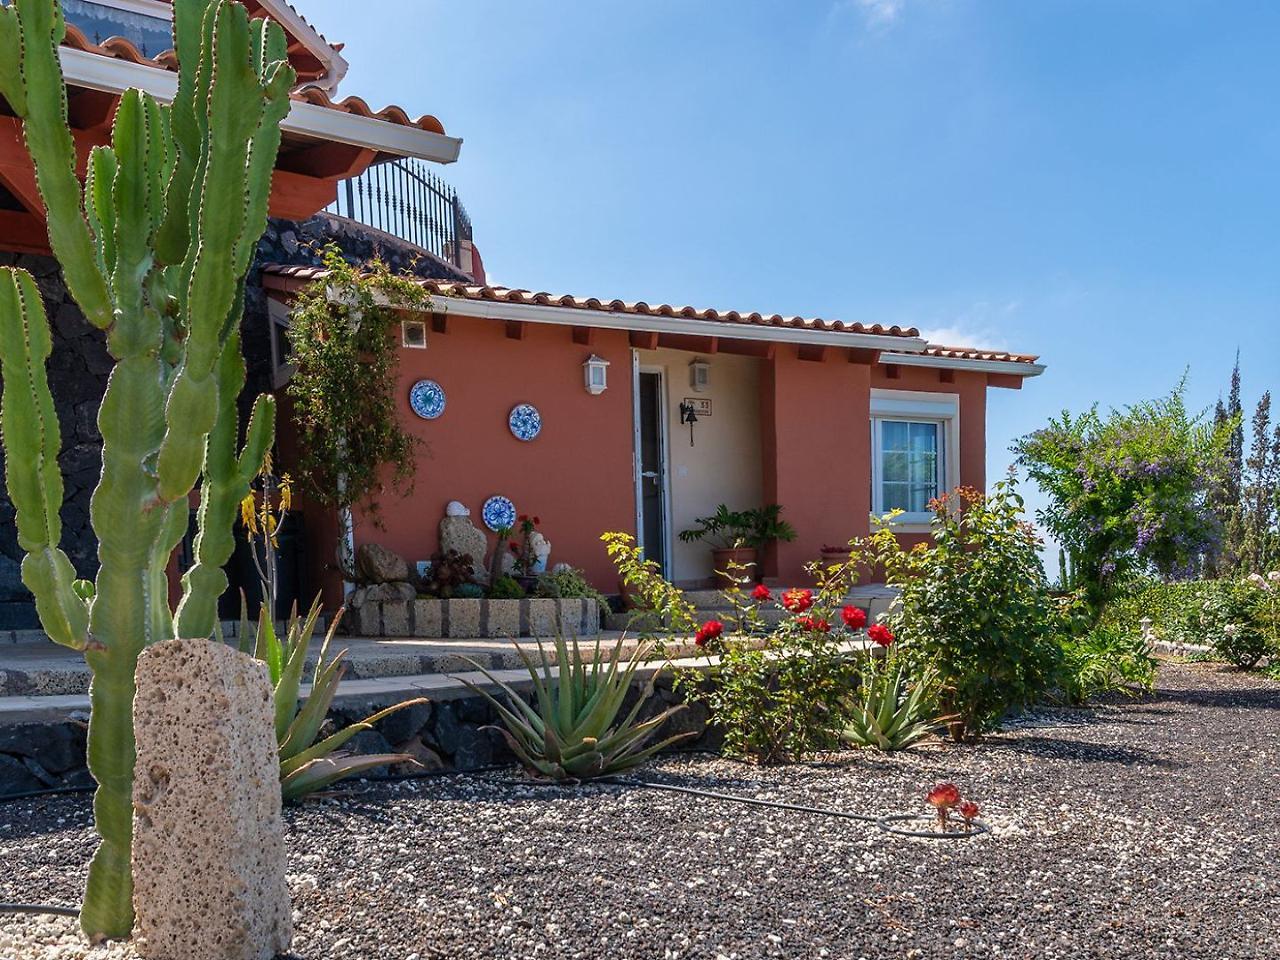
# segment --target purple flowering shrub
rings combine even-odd
[[[1225,451],[1228,431],[1186,411],[1181,385],[1167,397],[1100,415],[1096,407],[1076,417],[1068,412],[1013,445],[1020,464],[1048,495],[1051,503],[1037,517],[1070,555],[1079,585],[1095,613],[1136,575],[1155,575],[1164,580],[1190,579],[1199,573],[1206,552],[1212,549],[1220,536],[1220,525],[1209,508],[1208,495]]]

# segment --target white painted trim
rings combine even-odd
[[[633,480],[636,542],[643,550],[643,510],[641,466],[641,432],[639,376],[639,357],[637,349],[631,349],[631,375],[633,426]]]
[[[874,387],[871,391],[872,517],[883,517],[887,514],[883,504],[881,431],[878,424],[885,421],[937,423],[941,427],[942,445],[942,475],[939,493],[955,489],[960,482],[960,399],[958,394],[926,391],[901,391]],[[900,532],[928,532],[931,515],[926,512],[900,514],[893,522],[894,529]]]
[[[85,0],[99,6],[112,8],[127,12],[172,22],[173,18],[173,6],[160,0]]]
[[[440,163],[452,163],[458,159],[462,143],[461,139],[328,108],[295,100],[282,126],[285,131],[328,141],[346,143],[404,157],[413,157]],[[178,76],[170,71],[65,47],[59,49],[65,80],[74,86],[116,93],[132,88],[138,88],[165,102],[171,101],[176,93]]]
[[[345,78],[350,66],[340,52],[325,42],[322,36],[287,2],[276,0],[262,0],[263,4],[270,9],[273,15],[313,54],[328,67],[328,75],[324,80],[313,83],[332,94],[336,92],[340,82]]]
[[[560,325],[590,326],[599,328],[715,337],[729,339],[789,343],[801,343],[843,347],[881,349],[891,340],[899,351],[923,350],[927,345],[923,339],[871,334],[768,326],[675,317],[658,317],[552,305],[520,304],[433,295],[430,310],[464,316]]]
[[[940,357],[918,353],[895,352],[882,352],[880,359],[881,364],[894,364],[898,365],[1010,374],[1027,378],[1039,376],[1045,372],[1046,366],[1042,364],[1012,361],[984,360]]]

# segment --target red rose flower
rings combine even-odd
[[[710,620],[701,625],[695,635],[695,642],[698,647],[705,648],[711,641],[719,639],[722,636],[724,628],[722,623],[717,620]]]
[[[794,588],[783,594],[783,605],[789,612],[798,614],[803,613],[811,608],[813,604],[812,590]]]
[[[799,617],[797,621],[803,628],[812,632],[820,632],[825,633],[830,631],[830,624],[826,619],[807,616]]]
[[[751,595],[754,600],[761,603],[767,602],[772,599],[772,595],[768,587],[763,584],[759,584],[754,589]]]
[[[867,631],[868,638],[881,647],[889,647],[895,640],[894,635],[890,629],[882,624],[873,624]]]
[[[847,605],[842,609],[841,614],[845,626],[853,630],[859,630],[866,626],[867,616],[865,611],[858,607],[853,605]]]

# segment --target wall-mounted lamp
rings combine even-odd
[[[696,392],[704,392],[709,388],[710,364],[707,360],[695,359],[690,364],[690,385],[692,390]]]
[[[602,394],[607,388],[607,369],[610,365],[609,361],[593,354],[583,363],[585,386],[586,390],[593,396]]]
[[[401,322],[402,336],[402,346],[411,349],[425,349],[427,345],[427,335],[425,322],[420,320],[405,320]]]
[[[688,424],[690,429],[690,446],[694,447],[694,432],[693,427],[699,420],[693,403],[689,401],[682,401],[679,406],[680,421],[681,425]]]

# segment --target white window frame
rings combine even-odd
[[[935,423],[940,426],[941,445],[939,452],[942,462],[939,494],[959,486],[960,416],[959,394],[872,388],[870,402],[872,511],[873,517],[884,517],[887,512],[883,504],[883,460],[881,424],[886,421],[895,422]],[[900,513],[893,521],[894,529],[903,532],[927,532],[932,515],[927,512]]]
[[[173,18],[173,6],[160,0],[86,0],[100,6],[172,22]]]
[[[297,366],[289,360],[287,356],[281,356],[278,336],[288,336],[288,331],[291,326],[291,310],[289,306],[273,298],[268,298],[268,314],[273,377],[273,387],[278,390],[283,388],[292,377]]]

